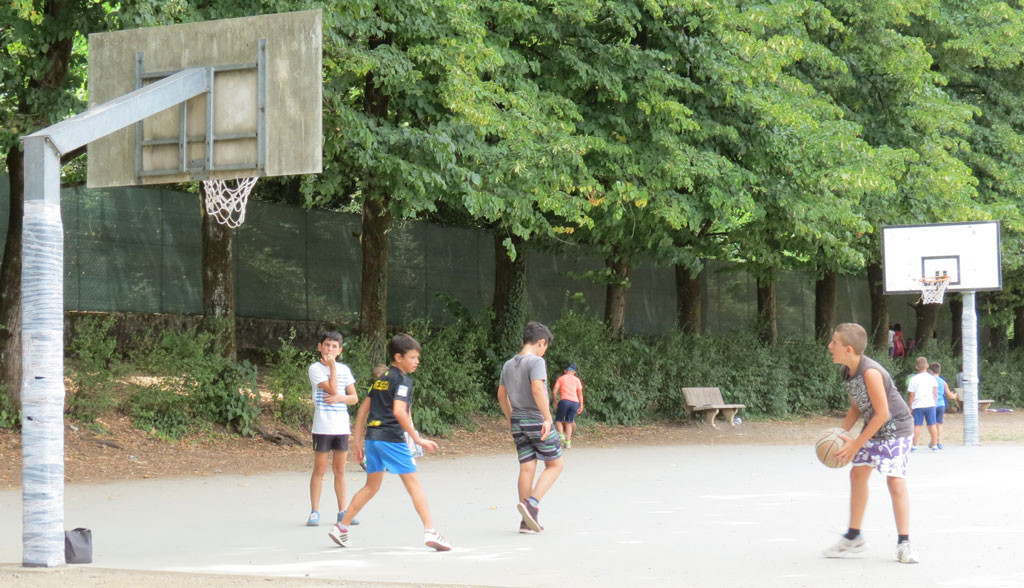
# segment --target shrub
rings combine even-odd
[[[13,402],[9,399],[6,385],[0,385],[0,429],[20,429],[21,411],[15,407]]]
[[[66,412],[80,422],[90,423],[115,405],[116,378],[123,372],[123,363],[115,354],[116,340],[109,332],[115,321],[112,315],[86,317],[82,320],[70,345],[74,360],[70,365],[71,377],[75,384],[74,392],[68,395],[66,402]]]
[[[293,328],[288,339],[280,339],[280,347],[272,354],[269,366],[270,373],[267,379],[273,398],[272,408],[275,419],[292,427],[309,426],[312,421],[313,411],[311,400],[311,389],[308,376],[308,366],[315,360],[314,353],[301,351],[294,346],[295,332]]]
[[[192,419],[189,410],[188,398],[174,391],[158,387],[151,387],[134,392],[126,402],[125,408],[135,427],[144,430],[152,432],[158,437],[170,440],[177,440],[190,432]]]
[[[449,434],[453,425],[465,426],[470,424],[473,414],[498,408],[494,393],[498,382],[489,376],[483,354],[488,345],[489,326],[486,320],[474,320],[463,313],[450,324],[434,328],[426,321],[418,321],[408,325],[408,332],[422,344],[421,365],[413,376],[415,382],[413,408],[414,422],[420,431],[427,434]]]
[[[224,425],[243,435],[253,435],[258,422],[259,408],[255,367],[248,362],[239,362],[223,357],[223,339],[214,333],[196,328],[177,330],[169,329],[162,332],[157,341],[148,340],[153,335],[145,335],[132,358],[153,374],[175,378],[165,386],[167,392],[177,392],[187,396],[190,413],[202,422]]]

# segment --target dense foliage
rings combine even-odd
[[[859,274],[879,263],[881,225],[1001,219],[1004,291],[987,297],[988,319],[1019,347],[1024,344],[1024,217],[1020,211],[1024,190],[1024,4],[1019,0],[722,0],[320,0],[217,0],[18,0],[0,7],[0,146],[7,162],[19,159],[17,136],[85,108],[86,36],[90,32],[322,7],[324,16],[324,172],[314,177],[262,181],[258,197],[364,212],[362,242],[386,236],[392,219],[427,218],[452,225],[488,227],[511,260],[528,247],[589,248],[604,255],[608,267],[587,273],[620,301],[605,308],[610,334],[585,316],[567,313],[557,325],[563,336],[553,360],[599,358],[581,372],[595,384],[591,418],[626,423],[650,416],[678,416],[678,386],[713,383],[759,416],[835,408],[809,342],[783,342],[771,349],[744,336],[720,339],[675,335],[653,341],[622,333],[630,268],[643,259],[696,272],[707,258],[739,263],[766,288],[780,271],[798,269],[817,275]],[[436,345],[425,356],[458,357],[456,364],[425,362],[420,378],[424,392],[419,417],[425,428],[440,430],[489,405],[494,372],[524,313],[524,288],[516,284],[491,319],[463,316],[449,326],[406,325]],[[254,417],[253,399],[233,392],[251,385],[253,368],[212,358],[213,340],[168,334],[153,343],[169,355],[160,373],[185,375],[172,392],[132,402],[133,418],[148,422],[187,395],[189,416],[249,431]],[[68,404],[74,416],[87,421],[110,402],[103,376],[121,369],[99,348],[100,324],[75,349],[78,387]],[[275,357],[278,417],[299,423],[306,409],[292,370],[305,351],[286,347]],[[386,307],[386,286],[366,287],[367,277],[386,275],[386,250],[364,266],[363,309]],[[986,384],[1000,400],[1019,401],[1001,378],[1013,355],[990,361]],[[358,363],[379,356],[379,339],[349,341],[345,353]],[[0,302],[0,323],[16,315],[10,292]],[[12,420],[14,400],[4,400],[0,421]],[[187,421],[170,420],[163,428],[178,432]],[[371,366],[353,365],[363,379]]]

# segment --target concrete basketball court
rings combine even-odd
[[[498,586],[734,586],[779,587],[845,585],[1024,587],[1024,569],[1014,552],[1024,539],[1024,510],[1021,506],[1024,446],[947,447],[943,453],[917,452],[911,462],[912,537],[922,564],[905,566],[895,562],[895,529],[883,478],[874,475],[864,528],[869,550],[855,559],[829,560],[820,554],[847,525],[848,491],[847,470],[833,471],[820,466],[809,446],[684,446],[578,448],[568,453],[565,474],[542,505],[543,535],[519,535],[514,490],[516,467],[513,455],[421,459],[421,476],[439,529],[454,543],[454,551],[438,554],[422,546],[418,520],[398,478],[388,477],[381,492],[360,516],[350,549],[337,548],[327,537],[328,525],[306,528],[308,475],[302,472],[154,480],[66,487],[66,527],[91,527],[95,546],[94,567],[423,584],[468,584]],[[0,491],[0,564],[21,562],[21,491]],[[331,521],[335,515],[325,483],[324,518]],[[349,474],[350,494],[362,484],[362,472]]]

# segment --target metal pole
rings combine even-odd
[[[22,413],[23,565],[27,567],[52,567],[65,564],[64,549],[64,425],[63,414],[65,394],[63,374],[64,254],[60,199],[61,155],[209,90],[207,70],[195,67],[24,137],[24,196],[22,293]],[[23,196],[11,193],[11,199]]]
[[[25,143],[22,297],[22,411],[23,565],[29,567],[52,567],[64,564],[64,442],[63,415],[65,392],[63,373],[63,260],[63,233],[60,204],[60,153],[46,137],[26,137]],[[11,198],[21,197],[11,193]]]
[[[978,366],[976,297],[973,291],[963,292],[962,333],[963,341],[962,350],[964,380],[963,387],[964,392],[963,405],[964,446],[972,446],[979,445],[978,401]]]

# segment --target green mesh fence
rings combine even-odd
[[[62,191],[62,211],[65,230],[65,303],[68,310],[195,314],[202,310],[200,202],[197,195],[150,188],[95,190],[72,188]],[[235,233],[236,309],[238,316],[301,321],[353,321],[359,310],[360,272],[359,216],[250,201],[245,224]],[[440,292],[474,312],[490,305],[493,285],[493,238],[483,230],[439,226],[422,222],[397,223],[390,235],[389,276],[389,323],[398,324],[420,317],[442,322],[450,318]],[[569,294],[581,293],[596,314],[603,310],[604,287],[569,276],[603,267],[601,257],[578,253],[554,255],[532,250],[527,252],[528,290],[532,316],[552,323],[562,312]],[[737,266],[709,263],[702,295],[703,325],[713,335],[748,326],[756,314],[756,284]],[[627,307],[627,330],[641,334],[659,334],[675,326],[675,290],[673,269],[643,264],[632,270]],[[777,288],[778,322],[781,337],[806,336],[813,332],[814,284],[808,276],[795,272],[783,273]],[[869,324],[870,312],[865,279],[844,277],[838,281],[837,320]],[[913,325],[912,297],[890,297],[891,321]],[[7,177],[0,177],[0,247],[6,234],[9,203]],[[940,320],[940,336],[945,336],[946,323]]]

